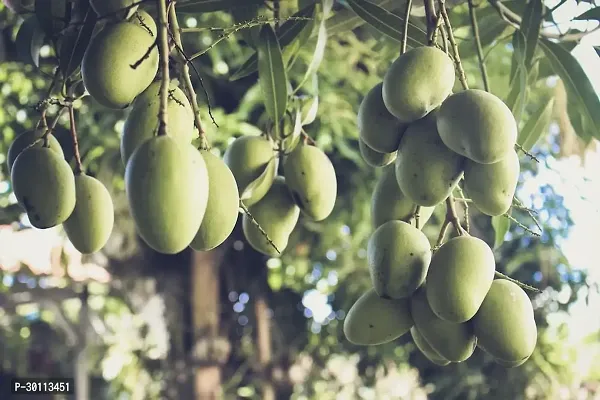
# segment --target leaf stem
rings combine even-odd
[[[479,66],[481,73],[484,87],[485,91],[490,92],[490,88],[486,65],[484,59],[483,50],[480,37],[478,24],[477,20],[475,7],[472,0],[468,0],[469,12],[470,20],[474,37],[475,43]]]
[[[167,135],[168,115],[167,111],[168,103],[168,92],[170,80],[169,71],[169,54],[167,28],[167,0],[157,0],[157,11],[159,16],[158,33],[157,43],[158,41],[161,70],[160,103],[159,113],[158,115],[159,121],[158,136]]]
[[[538,293],[542,293],[543,292],[539,289],[521,282],[517,280],[510,277],[509,276],[497,271],[495,271],[495,278],[501,279],[505,279],[514,283],[526,290],[527,290]]]
[[[249,210],[241,200],[239,202],[240,209],[241,208],[251,221],[258,229],[272,247],[276,250],[278,254],[281,254],[280,250],[277,247],[264,230],[253,216]]]
[[[75,172],[74,170],[75,175],[82,174],[83,170],[82,165],[80,154],[77,134],[76,129],[76,125],[73,105],[71,103],[68,107],[70,126],[70,131],[74,150],[75,166]]]
[[[458,47],[455,39],[450,21],[445,4],[445,0],[438,0],[441,15],[443,19],[451,46],[456,69],[458,73],[460,82],[465,90],[468,90],[468,85],[463,67],[460,58]]]
[[[403,23],[403,31],[401,45],[400,53],[401,55],[405,53],[406,51],[407,45],[408,31],[410,15],[412,7],[412,0],[407,0],[406,2],[405,13],[405,17]]]
[[[435,5],[434,0],[423,0],[425,9],[427,28],[427,37],[428,45],[432,46],[435,29],[437,25],[437,19],[435,9]]]

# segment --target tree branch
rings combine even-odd
[[[157,43],[158,41],[161,70],[162,75],[161,78],[160,94],[159,123],[158,134],[159,136],[167,134],[168,115],[167,109],[168,105],[168,92],[170,80],[169,71],[169,54],[167,28],[167,0],[157,0],[157,10],[159,15],[158,34]]]
[[[484,87],[485,91],[490,92],[490,87],[483,52],[479,31],[476,15],[475,7],[472,0],[468,0],[470,20],[473,32],[476,48],[478,58],[479,66],[481,73]]]

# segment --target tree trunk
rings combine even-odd
[[[257,336],[257,343],[259,363],[262,374],[262,400],[275,400],[275,390],[272,383],[271,374],[272,351],[271,332],[270,319],[268,313],[268,306],[265,293],[260,292],[255,300],[255,312]]]

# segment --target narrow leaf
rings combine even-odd
[[[499,248],[504,242],[505,236],[509,229],[510,225],[510,219],[503,215],[499,215],[501,216],[496,216],[491,218],[491,223],[495,233],[494,245],[494,249]]]
[[[302,124],[301,122],[302,116],[299,108],[297,108],[293,116],[287,114],[285,119],[284,128],[285,131],[283,136],[282,145],[283,148],[286,153],[289,153],[295,149],[295,148],[300,142],[302,130]]]
[[[88,45],[92,37],[97,20],[97,14],[92,8],[88,8],[83,24],[79,27],[73,26],[69,28],[63,37],[60,47],[59,65],[60,69],[65,77],[69,77],[80,65]]]
[[[286,112],[288,97],[287,76],[279,43],[274,31],[270,25],[266,25],[261,29],[260,36],[260,42],[258,48],[258,64],[259,80],[264,98],[265,107],[268,114],[275,124],[276,130],[278,130],[280,125],[279,122]]]
[[[257,71],[258,67],[258,54],[254,52],[230,78],[231,82],[248,76]]]
[[[548,132],[548,128],[553,114],[554,98],[551,98],[549,101],[539,107],[528,119],[526,124],[520,132],[517,141],[526,151],[532,150],[531,149],[544,134]]]
[[[193,13],[210,12],[226,10],[239,7],[240,5],[240,0],[179,0],[177,3],[177,11],[185,13]],[[259,5],[265,4],[263,0],[244,0],[244,6]]]
[[[347,2],[355,13],[366,22],[382,33],[401,43],[403,34],[402,29],[404,19],[369,1],[365,0],[348,0]],[[407,42],[411,47],[425,46],[426,33],[415,26],[409,24],[409,30]]]
[[[257,192],[266,192],[265,188],[266,189],[271,186],[276,176],[279,163],[278,157],[273,157],[267,164],[265,168],[259,177],[247,185],[241,192],[240,199],[245,202],[248,207],[254,204],[253,202],[249,201]]]
[[[541,28],[541,24],[543,19],[543,10],[544,6],[542,0],[530,0],[526,7],[521,25],[521,29],[525,37],[525,42],[526,46],[525,52],[524,63],[526,68],[531,68],[533,58],[536,49]]]
[[[311,60],[303,77],[298,84],[292,93],[296,93],[312,76],[318,69],[323,59],[327,42],[327,32],[325,22],[326,21],[322,20],[319,26],[319,30],[314,50],[312,55]]]
[[[43,44],[44,34],[35,15],[27,18],[20,27],[16,37],[15,43],[19,59],[24,63],[39,67],[39,53]]]
[[[506,103],[513,113],[518,124],[519,122],[526,103],[527,91],[527,71],[524,64],[525,50],[525,38],[520,30],[516,30],[513,36],[513,40],[512,42],[514,51],[513,54],[511,70],[515,70],[515,74],[510,84],[510,91],[507,98]]]
[[[554,71],[564,82],[569,98],[578,105],[577,110],[584,117],[593,137],[600,139],[600,100],[591,83],[587,75],[577,60],[566,50],[557,44],[545,39],[541,39],[540,44]]]
[[[596,20],[600,21],[600,7],[596,7],[589,10],[574,18],[574,20]]]
[[[346,8],[336,11],[334,15],[327,19],[327,23],[326,23],[328,31],[332,35],[352,30],[365,24],[366,22],[353,11],[347,5],[343,4]],[[373,0],[372,2],[380,7],[388,9],[396,4],[394,0]]]

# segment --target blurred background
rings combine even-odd
[[[524,229],[538,230],[526,212],[515,210],[507,233],[498,238],[489,218],[471,210],[472,232],[494,246],[499,271],[543,290],[541,294],[531,294],[539,329],[538,347],[528,362],[517,368],[505,370],[479,349],[467,362],[439,368],[420,355],[408,334],[386,345],[367,347],[351,346],[340,331],[347,310],[370,285],[366,259],[366,243],[371,232],[370,199],[379,171],[366,165],[359,154],[356,115],[362,97],[379,81],[398,53],[398,43],[357,20],[345,2],[335,2],[329,36],[318,74],[318,111],[316,120],[304,129],[331,158],[338,174],[338,199],[333,215],[318,225],[302,218],[285,253],[280,259],[269,259],[253,251],[244,240],[239,226],[224,244],[209,253],[186,251],[171,257],[150,250],[137,238],[125,199],[119,137],[127,111],[106,110],[88,97],[76,103],[80,147],[86,171],[108,185],[115,203],[116,225],[108,245],[99,253],[84,257],[68,242],[62,229],[32,230],[12,194],[5,161],[6,150],[16,135],[35,126],[38,117],[32,106],[42,98],[50,79],[55,56],[46,44],[40,51],[40,69],[17,61],[15,35],[24,19],[0,4],[0,282],[0,381],[15,377],[73,376],[79,388],[89,388],[89,397],[79,393],[77,400],[132,399],[195,399],[194,386],[222,392],[225,399],[444,399],[522,399],[583,400],[600,399],[600,269],[597,252],[600,235],[600,154],[595,138],[567,112],[568,99],[564,84],[540,57],[538,77],[528,84],[528,98],[520,117],[521,126],[540,117],[535,111],[552,102],[551,111],[542,122],[543,134],[532,151],[539,163],[522,154],[518,198],[533,212],[544,231],[539,238]],[[242,33],[229,36],[194,61],[207,93],[202,92],[198,75],[193,75],[211,145],[219,153],[238,135],[260,133],[264,109],[256,74],[234,81],[229,78],[254,50],[245,44]],[[510,79],[513,27],[505,23],[488,3],[481,2],[478,15],[492,92],[505,100],[514,88]],[[585,31],[598,27],[598,21],[572,19],[595,6],[591,1],[545,1],[549,14],[543,32]],[[452,19],[470,87],[482,88],[474,42],[469,34],[468,9],[464,5],[453,8]],[[592,33],[580,41],[565,44],[584,69],[597,93],[600,88],[600,34]],[[183,27],[229,27],[234,21],[229,13],[185,14],[179,19]],[[219,33],[208,30],[183,35],[188,55],[209,48],[219,39]],[[314,39],[301,49],[295,74],[301,77],[313,57]],[[440,206],[423,231],[435,240],[445,213]],[[68,156],[70,145],[66,118],[56,132]],[[282,1],[282,16],[294,12],[296,1]],[[207,100],[218,127],[209,123]],[[526,2],[507,2],[517,12]],[[339,29],[341,16],[345,16],[346,29]]]

